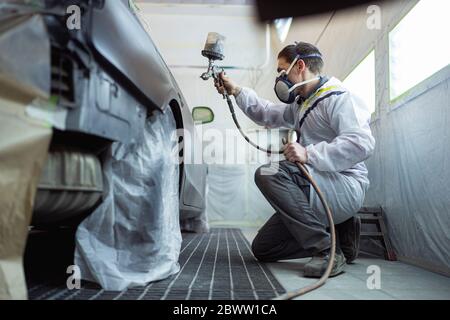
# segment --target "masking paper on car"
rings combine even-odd
[[[97,282],[106,290],[122,290],[129,287],[146,285],[146,283],[166,278],[179,271],[178,259],[181,246],[181,236],[179,218],[179,167],[177,162],[178,146],[175,132],[176,124],[170,108],[166,108],[164,114],[156,110],[146,122],[145,128],[138,139],[129,144],[114,143],[104,158],[104,199],[100,206],[77,228],[75,263],[80,269],[82,279]]]
[[[0,299],[27,299],[27,292],[23,269],[23,262],[22,257],[25,247],[37,185],[45,162],[52,133],[50,126],[27,116],[25,112],[27,102],[8,100],[0,97],[0,241]]]
[[[28,227],[31,220],[33,205],[38,182],[45,162],[52,133],[51,125],[47,121],[35,119],[26,113],[26,108],[37,98],[41,99],[42,104],[47,104],[50,88],[50,46],[45,26],[42,17],[27,15],[25,16],[0,16],[0,299],[27,299],[27,293],[24,275],[22,258],[28,233]],[[30,45],[34,50],[29,50]]]

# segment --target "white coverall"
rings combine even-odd
[[[363,205],[364,198],[369,186],[368,171],[363,161],[371,156],[376,145],[369,126],[371,114],[368,108],[362,100],[347,90],[337,78],[331,78],[306,100],[300,107],[296,101],[292,104],[275,103],[259,98],[255,92],[248,88],[243,88],[236,98],[237,104],[248,117],[258,124],[271,128],[290,128],[298,130],[300,121],[306,110],[316,104],[316,108],[309,114],[300,130],[300,144],[306,148],[308,157],[306,167],[324,194],[325,198],[333,213],[334,223],[339,224],[353,216]],[[309,203],[314,211],[325,216],[325,211],[315,191],[311,188]]]

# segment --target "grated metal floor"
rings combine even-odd
[[[450,300],[450,278],[443,275],[438,274],[398,261],[387,261],[382,258],[376,258],[361,253],[357,260],[351,264],[347,265],[344,273],[327,281],[321,288],[296,299],[303,300],[426,300]],[[311,258],[306,258],[270,263],[266,264],[287,291],[296,290],[311,284],[318,280],[303,277],[304,266]],[[368,285],[374,267],[378,267],[380,271],[380,288],[370,289]],[[251,242],[257,234],[258,228],[240,228],[247,239]]]
[[[172,300],[250,300],[269,299],[286,292],[266,265],[259,263],[252,254],[247,240],[239,229],[217,228],[206,234],[183,234],[183,242],[179,260],[181,269],[179,273],[167,279],[152,283],[144,287],[138,287],[119,292],[102,290],[98,285],[84,281],[80,290],[68,290],[65,286],[65,281],[48,279],[42,284],[29,279],[29,299],[36,300],[147,300],[167,299]]]

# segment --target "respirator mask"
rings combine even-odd
[[[321,54],[311,54],[309,55],[297,55],[287,70],[282,70],[279,75],[276,79],[274,90],[279,100],[284,103],[288,104],[292,104],[295,100],[297,96],[295,92],[296,89],[301,86],[319,79],[321,79],[318,77],[305,81],[295,84],[291,82],[288,78],[289,73],[295,65],[300,59],[313,58],[322,58]]]

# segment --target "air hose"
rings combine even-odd
[[[325,209],[327,217],[329,222],[331,239],[331,249],[327,267],[325,272],[317,282],[302,288],[284,294],[275,298],[275,300],[289,300],[305,294],[314,290],[322,286],[326,282],[330,275],[333,267],[336,250],[336,237],[333,218],[331,211],[320,189],[317,184],[303,164],[297,161],[296,164],[302,173],[313,187],[316,192],[317,193],[322,204]],[[225,90],[223,95],[227,102],[234,122],[240,133],[247,142],[258,150],[265,152],[270,155],[273,154],[283,154],[285,149],[274,151],[262,148],[252,141],[250,139],[244,132],[240,126],[235,113],[232,101],[229,95]],[[288,136],[288,143],[292,143],[292,129]],[[297,223],[297,221],[285,213],[281,212],[283,215]]]

